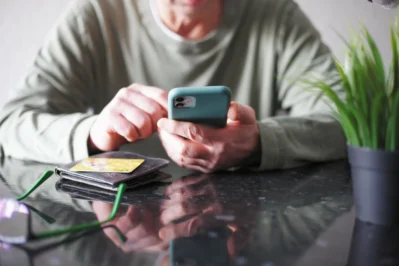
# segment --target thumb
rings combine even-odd
[[[238,106],[239,104],[235,102],[231,102],[228,112],[228,114],[227,116],[229,120],[234,121],[239,121],[239,109],[238,111],[239,107]]]
[[[246,124],[252,124],[256,123],[256,118],[254,110],[249,106],[245,105],[241,105],[235,102],[231,102],[230,107],[228,111],[228,118],[229,122],[235,123]]]

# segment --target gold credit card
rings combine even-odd
[[[81,172],[94,172],[115,173],[131,173],[141,165],[146,160],[142,159],[130,159],[108,158],[88,158],[81,161],[70,169],[70,171]]]

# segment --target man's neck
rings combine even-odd
[[[222,16],[222,0],[211,0],[210,3],[211,6],[202,12],[201,12],[195,16],[187,16],[179,14],[173,10],[173,7],[166,5],[164,1],[160,0],[155,1],[157,10],[164,25],[172,31],[181,36],[182,38],[190,40],[201,40],[218,27]]]

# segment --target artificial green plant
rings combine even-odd
[[[392,59],[388,70],[386,72],[381,54],[374,40],[369,31],[365,28],[357,36],[347,43],[348,49],[344,64],[342,64],[337,60],[335,60],[335,65],[339,75],[339,85],[344,89],[345,95],[343,98],[333,87],[338,84],[331,85],[324,81],[320,80],[310,82],[313,87],[317,89],[321,89],[322,93],[333,103],[335,112],[347,139],[348,144],[353,146],[392,151],[399,151],[399,25],[397,21],[391,28],[391,39]]]

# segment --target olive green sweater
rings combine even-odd
[[[218,29],[202,41],[188,41],[173,37],[161,28],[151,10],[148,0],[75,0],[68,8],[50,32],[23,79],[12,92],[12,96],[0,113],[0,149],[3,156],[54,163],[64,163],[88,157],[87,139],[90,129],[98,114],[120,89],[134,83],[155,86],[168,90],[182,86],[227,85],[232,89],[233,100],[253,107],[257,114],[261,136],[261,164],[258,169],[271,169],[292,167],[306,162],[339,159],[346,155],[345,139],[339,123],[330,115],[330,110],[317,92],[308,91],[298,78],[305,78],[309,75],[330,79],[334,69],[329,49],[323,44],[318,32],[295,3],[290,0],[225,0],[223,18]]]

